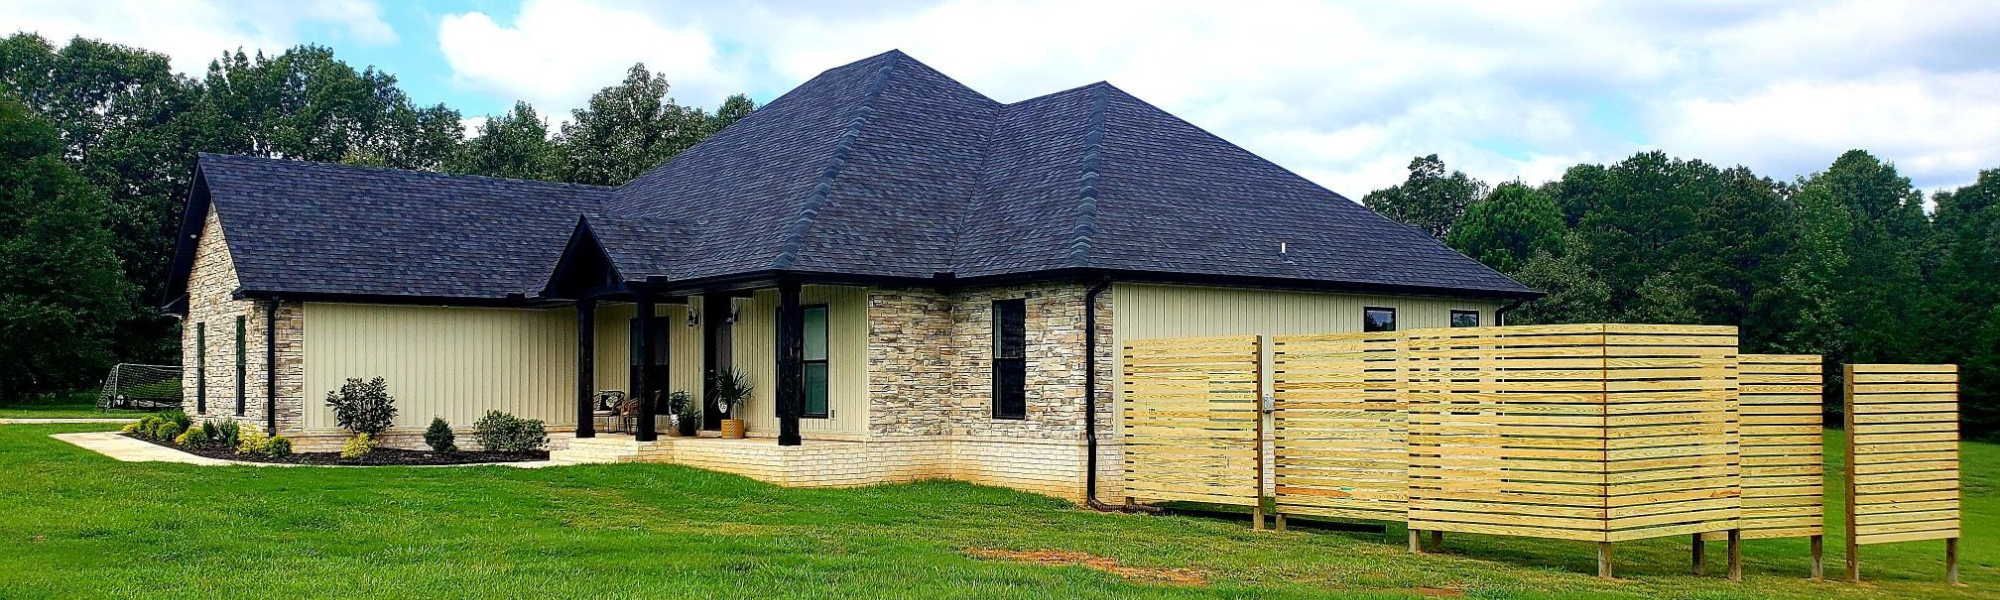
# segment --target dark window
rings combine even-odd
[[[239,315],[236,319],[235,360],[236,369],[235,376],[235,415],[240,416],[246,415],[246,407],[247,363],[246,338],[247,328],[245,316]]]
[[[801,418],[828,418],[830,414],[828,396],[828,346],[827,307],[823,305],[802,306],[802,371],[804,402]],[[783,323],[781,306],[774,310],[774,331],[782,333],[779,329]],[[782,334],[778,338],[782,343]]]
[[[993,414],[994,418],[1013,419],[1025,419],[1025,300],[995,300],[992,312],[993,363],[992,382]]]
[[[803,308],[803,365],[804,399],[803,418],[827,418],[829,414],[828,391],[828,313],[825,305]]]
[[[1363,332],[1391,332],[1396,331],[1396,312],[1394,308],[1364,307],[1364,315]]]
[[[1480,315],[1478,311],[1472,310],[1452,310],[1450,313],[1450,326],[1454,328],[1469,327],[1478,327],[1480,324]]]
[[[648,383],[660,390],[665,380],[669,351],[669,327],[665,318],[656,316],[654,320],[653,342],[655,355],[652,368],[646,372]],[[629,378],[628,387],[635,398],[638,393],[639,374],[642,367],[641,336],[638,320],[635,318],[630,321],[629,346]]]
[[[197,413],[206,413],[206,354],[205,323],[197,323],[196,339],[197,353],[196,389],[197,403]]]

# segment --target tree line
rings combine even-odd
[[[1851,363],[1954,363],[1961,368],[1961,415],[1967,435],[1990,435],[2000,423],[2000,169],[1983,171],[1971,185],[1926,196],[1892,165],[1858,149],[1841,154],[1825,170],[1787,181],[1757,175],[1746,167],[1724,167],[1649,150],[1609,165],[1577,164],[1556,180],[1535,185],[1514,180],[1494,186],[1445,166],[1435,155],[1414,158],[1405,182],[1367,194],[1363,203],[1385,216],[1418,228],[1481,262],[1549,294],[1509,314],[1511,324],[1605,322],[1738,325],[1742,352],[1819,354],[1831,365]],[[1828,412],[1840,404],[1838,368],[1828,370]]]
[[[623,80],[602,89],[557,128],[525,101],[465,132],[460,111],[442,104],[419,105],[400,88],[395,77],[370,67],[355,69],[324,46],[300,45],[275,55],[223,52],[199,78],[174,73],[164,53],[78,37],[59,47],[33,32],[0,37],[0,191],[0,365],[0,404],[38,394],[87,388],[114,362],[179,363],[179,323],[159,312],[182,209],[189,194],[197,153],[210,152],[602,185],[618,185],[694,145],[756,109],[745,94],[731,95],[711,110],[675,102],[666,77],[635,64]]]

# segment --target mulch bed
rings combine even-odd
[[[231,449],[217,447],[193,449],[127,434],[127,437],[209,458],[267,463],[360,466],[412,466],[478,464],[538,461],[547,460],[550,454],[545,451],[518,453],[483,451],[465,451],[446,453],[388,448],[377,448],[361,458],[352,460],[342,459],[339,452],[300,452],[281,458],[240,454]]]

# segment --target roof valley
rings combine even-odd
[[[890,53],[884,65],[879,68],[840,139],[812,194],[802,206],[784,239],[779,253],[773,261],[773,268],[780,270],[789,269],[794,264],[817,215],[825,205],[832,186],[868,119],[872,105],[886,87],[899,61],[896,53]]]

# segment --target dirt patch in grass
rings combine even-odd
[[[126,437],[210,458],[251,462],[318,465],[371,466],[428,466],[539,461],[548,459],[548,451],[538,451],[519,453],[480,451],[466,451],[445,453],[387,448],[378,448],[357,459],[343,459],[339,452],[306,452],[294,453],[280,458],[242,454],[225,447],[188,448],[128,434]]]
[[[1076,565],[1117,575],[1129,580],[1188,586],[1202,586],[1207,584],[1206,576],[1200,571],[1189,569],[1123,566],[1115,559],[1082,552],[1049,549],[1026,551],[974,548],[962,551],[968,556],[989,560],[1003,560],[1049,566],[1061,566]]]

